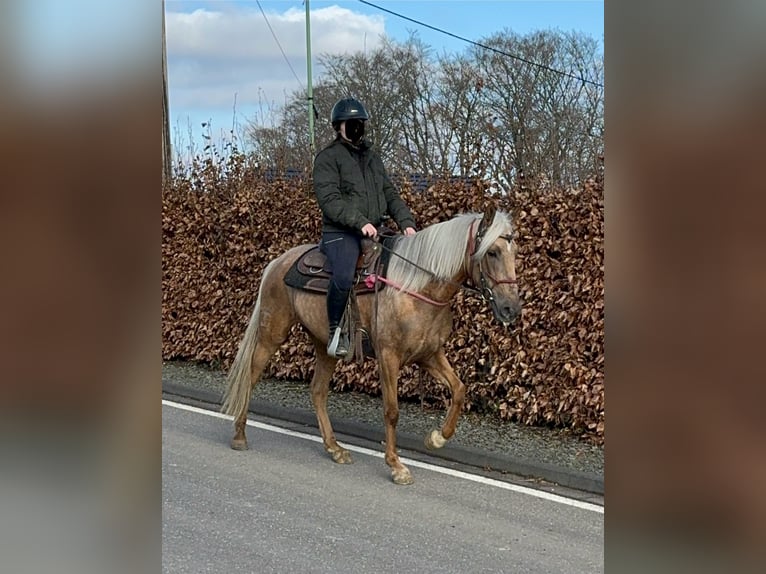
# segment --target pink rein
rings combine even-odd
[[[415,298],[435,306],[442,307],[448,305],[450,301],[442,302],[433,300],[419,293],[403,290],[400,285],[382,276],[374,274],[366,276],[364,282],[367,288],[372,289],[378,281],[384,284],[395,288]],[[467,248],[466,255],[469,259],[474,255],[475,245],[473,229],[474,225],[478,220],[474,220],[469,227],[469,240]],[[483,285],[485,275],[497,285],[502,284],[517,284],[517,279],[497,279],[489,274],[481,272],[482,280]],[[486,297],[482,293],[482,297]]]
[[[445,306],[450,302],[442,302],[433,300],[419,293],[402,290],[400,285],[384,277],[374,274],[370,274],[364,279],[365,284],[368,288],[373,289],[376,282],[380,282],[397,289],[415,298],[435,306],[439,306],[440,307]]]

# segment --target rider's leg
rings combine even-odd
[[[340,326],[348,297],[353,284],[356,265],[360,251],[360,238],[354,234],[346,233],[325,233],[322,238],[322,251],[327,256],[332,275],[327,296],[327,309],[329,326],[328,355],[335,357],[341,357],[347,355],[349,351],[349,343],[347,335],[341,332]]]

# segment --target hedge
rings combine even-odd
[[[603,184],[589,180],[582,188],[565,190],[518,189],[507,195],[492,194],[480,184],[438,181],[418,193],[405,184],[401,194],[411,208],[420,228],[468,211],[482,211],[488,199],[512,215],[519,247],[518,273],[524,309],[521,321],[507,331],[495,321],[487,305],[474,295],[460,292],[454,300],[455,330],[446,347],[447,355],[467,387],[466,409],[526,424],[567,429],[599,445],[604,443],[604,235]],[[307,178],[276,178],[257,172],[235,157],[223,169],[210,163],[199,165],[191,175],[177,177],[162,190],[162,297],[163,359],[198,361],[229,368],[252,311],[261,273],[268,262],[292,246],[319,241],[320,215]],[[292,335],[273,358],[264,377],[309,381],[313,370],[313,349],[301,327],[295,327]],[[434,406],[446,405],[449,393],[416,367],[405,368],[400,377],[399,397]],[[372,359],[361,365],[340,362],[332,383],[335,391],[357,391],[379,396],[377,366]]]

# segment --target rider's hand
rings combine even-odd
[[[407,227],[403,232],[404,235],[406,236],[410,236],[415,235],[416,231],[415,229],[411,227]]]
[[[363,235],[368,237],[372,237],[373,238],[377,236],[377,230],[375,226],[370,223],[368,223],[363,226],[361,230]]]

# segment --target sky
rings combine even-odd
[[[0,16],[0,23],[11,23],[1,29],[2,40],[11,39],[3,47],[12,57],[24,80],[43,91],[70,78],[87,76],[114,75],[124,71],[129,67],[137,67],[145,62],[144,58],[154,51],[159,30],[150,24],[158,21],[158,13],[154,3],[123,0],[35,0],[9,2]]]
[[[240,136],[245,122],[252,118],[262,124],[268,124],[268,111],[282,105],[293,91],[304,89],[307,83],[305,4],[298,0],[268,0],[240,1],[166,0],[166,25],[171,138],[175,146],[188,149],[191,142],[199,151],[202,133],[209,129],[214,142],[226,142],[233,127]],[[476,42],[506,28],[521,34],[543,29],[575,30],[591,36],[603,46],[604,31],[603,16],[604,2],[596,0],[369,0],[372,4]],[[470,45],[466,42],[408,21],[356,0],[310,0],[310,15],[313,79],[322,75],[316,60],[318,55],[370,50],[380,45],[382,36],[404,42],[413,31],[437,53],[463,53]],[[203,121],[213,127],[202,129]]]

